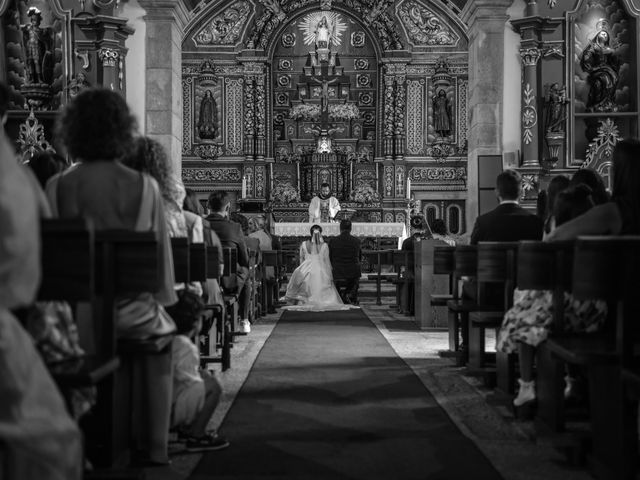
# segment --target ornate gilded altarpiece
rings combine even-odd
[[[133,31],[127,24],[127,20],[114,16],[116,0],[97,0],[82,2],[75,0],[0,0],[0,79],[8,84],[11,94],[6,131],[13,140],[24,161],[28,162],[35,152],[45,150],[56,151],[57,147],[53,134],[54,124],[61,108],[82,89],[91,86],[103,86],[125,93],[125,72],[124,63],[126,52],[125,43],[127,38]]]
[[[237,2],[213,1],[203,7],[186,29],[183,44],[183,180],[202,195],[214,189],[234,190],[245,202],[272,209],[277,220],[306,221],[309,182],[316,188],[321,180],[327,180],[337,192],[344,207],[355,209],[357,218],[373,221],[408,221],[407,198],[423,200],[425,215],[429,204],[439,207],[428,214],[447,220],[451,233],[463,233],[466,195],[468,57],[466,31],[456,7],[449,2],[410,0],[393,1],[347,0],[245,0]],[[330,162],[323,167],[318,160]]]

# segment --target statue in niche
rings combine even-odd
[[[37,7],[32,7],[28,9],[29,24],[19,26],[22,32],[25,55],[25,69],[26,79],[25,84],[38,85],[49,84],[51,79],[53,67],[52,40],[52,35],[50,29],[41,27],[42,17],[41,11]]]
[[[216,102],[212,94],[211,90],[206,90],[200,106],[200,113],[198,125],[198,131],[200,139],[215,139],[218,135],[218,128],[217,107]]]
[[[85,72],[79,72],[75,77],[69,84],[67,88],[69,92],[71,98],[75,97],[80,91],[91,86],[87,80]]]
[[[549,89],[546,100],[546,105],[547,109],[545,127],[547,133],[564,133],[565,129],[566,111],[567,98],[566,93],[566,89],[563,85],[562,87],[557,83],[553,83]]]
[[[323,16],[316,28],[315,35],[316,33],[316,44],[317,48],[321,49],[325,49],[329,48],[330,36],[330,31],[328,21],[326,16]]]
[[[437,94],[433,97],[432,101],[433,109],[434,129],[439,136],[446,137],[450,135],[451,131],[451,121],[452,115],[451,108],[451,104],[444,89],[440,89]]]
[[[610,44],[610,34],[608,30],[608,24],[607,20],[600,20],[597,25],[598,32],[589,43],[580,56],[580,66],[588,75],[589,91],[586,106],[588,112],[598,112],[617,111],[615,96],[619,78],[620,61],[614,49]]]

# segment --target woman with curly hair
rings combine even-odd
[[[170,237],[188,237],[188,232],[182,208],[186,192],[181,182],[174,179],[170,173],[169,159],[163,146],[157,141],[149,137],[142,136],[135,139],[133,153],[123,158],[123,164],[133,169],[150,175],[158,182],[164,203],[165,211],[165,218]]]
[[[158,184],[151,176],[136,171],[119,162],[133,147],[136,122],[122,96],[110,90],[97,88],[82,91],[66,106],[58,122],[58,136],[76,166],[51,178],[46,189],[54,215],[63,218],[89,217],[97,230],[113,229],[154,232],[161,249],[163,260],[160,264],[161,288],[155,293],[144,293],[132,298],[119,298],[117,304],[117,332],[119,337],[132,338],[145,338],[175,332],[175,324],[162,306],[173,305],[177,300],[174,285],[173,263],[164,215],[164,204]],[[146,356],[146,374],[142,376],[148,383],[142,387],[150,392],[149,410],[158,413],[151,425],[146,425],[144,431],[148,439],[148,461],[154,463],[168,463],[167,449],[171,402],[171,377],[159,376],[155,372],[167,370],[171,365],[164,365],[165,356]]]

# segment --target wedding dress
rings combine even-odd
[[[300,257],[301,263],[293,273],[288,284],[285,296],[286,302],[296,302],[298,304],[282,307],[287,310],[306,311],[320,311],[347,310],[351,308],[357,308],[350,305],[345,305],[339,295],[333,283],[332,269],[329,257],[329,247],[320,237],[317,241],[304,241],[300,248]]]

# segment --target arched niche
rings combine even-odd
[[[377,132],[377,109],[380,89],[379,60],[381,49],[373,34],[349,12],[342,10],[325,11],[318,9],[308,9],[291,19],[273,35],[267,54],[270,67],[269,78],[271,115],[273,119],[271,135],[275,159],[292,154],[300,154],[305,149],[314,146],[314,135],[311,131],[314,122],[309,119],[292,119],[292,110],[303,105],[319,106],[323,92],[318,73],[313,32],[317,24],[323,17],[327,17],[331,25],[335,25],[336,39],[332,45],[330,65],[343,79],[327,86],[329,105],[334,106],[352,104],[357,106],[360,113],[358,120],[338,120],[332,123],[337,130],[334,135],[335,144],[348,153],[375,155]]]

